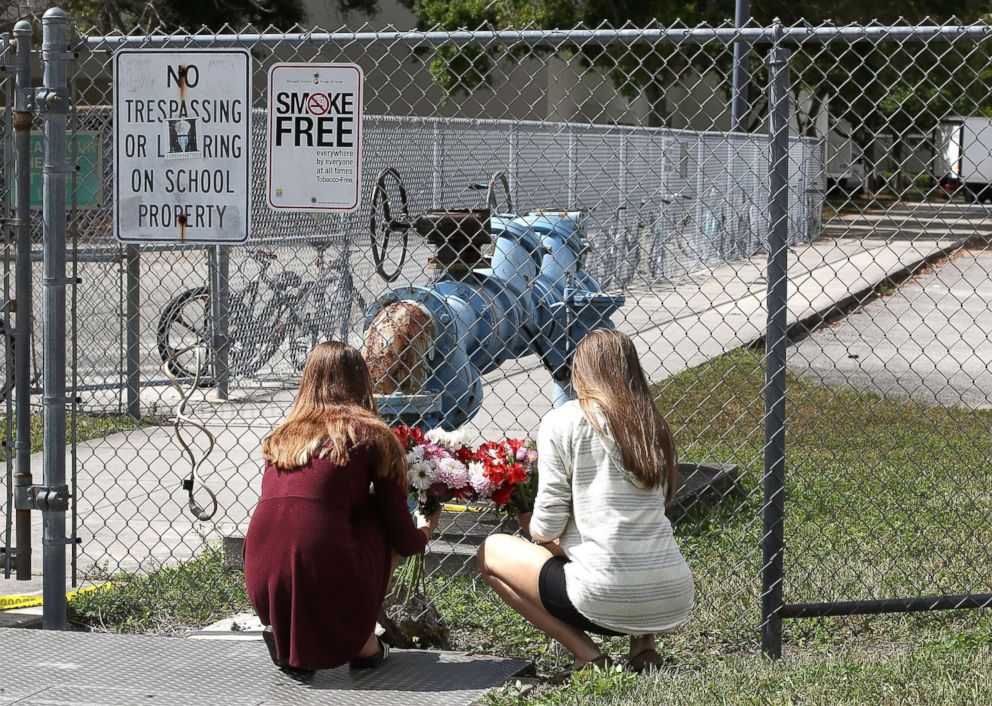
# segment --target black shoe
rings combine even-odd
[[[274,636],[270,626],[264,626],[262,633],[263,641],[268,649],[269,655],[274,665],[278,667],[281,671],[296,680],[304,682],[309,681],[313,676],[316,670],[303,669],[290,666],[287,660],[278,659]]]
[[[352,669],[372,669],[378,667],[388,658],[389,652],[389,645],[377,637],[377,641],[379,645],[379,652],[371,657],[357,657],[349,661],[349,667]]]

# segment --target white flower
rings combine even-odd
[[[412,466],[414,463],[423,462],[425,450],[423,446],[417,445],[408,451],[406,455],[407,462]]]
[[[414,463],[410,464],[408,476],[410,486],[419,490],[425,490],[435,481],[434,474],[434,469],[431,464],[423,461],[419,461]]]
[[[475,491],[479,499],[488,499],[494,489],[492,482],[485,476],[483,463],[473,462],[468,464],[469,481],[472,487]]]
[[[464,428],[450,432],[445,431],[439,428],[434,428],[426,433],[426,437],[432,442],[438,446],[452,450],[468,444],[468,433]]]

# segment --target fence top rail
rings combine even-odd
[[[714,130],[698,130],[621,124],[587,123],[545,120],[406,115],[372,114],[364,115],[363,120],[373,124],[377,122],[405,126],[435,126],[466,129],[478,128],[500,130],[541,130],[552,136],[559,136],[567,133],[638,136],[656,136],[670,139],[683,138],[695,141],[721,139],[726,141],[767,142],[770,138],[764,132],[745,132]],[[110,120],[112,105],[77,106],[76,111],[83,115],[83,119]],[[791,134],[789,143],[805,143],[814,145],[826,138]],[[268,114],[265,106],[254,106],[251,111],[254,116],[259,117]],[[74,132],[92,132],[94,125],[84,125]]]
[[[963,38],[979,40],[992,36],[992,24],[976,23],[969,25],[938,25],[896,26],[866,25],[836,26],[810,26],[722,27],[636,29],[576,29],[566,30],[430,31],[290,32],[199,34],[183,33],[143,35],[105,35],[83,36],[81,44],[91,50],[112,50],[125,47],[166,46],[213,47],[280,44],[410,44],[414,45],[521,44],[534,46],[576,43],[595,45],[628,44],[733,42],[740,41],[751,44],[766,44],[778,41],[804,43],[854,42],[864,40],[954,39]]]

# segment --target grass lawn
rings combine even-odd
[[[701,508],[677,525],[678,539],[697,579],[697,607],[688,625],[662,642],[660,649],[674,667],[652,679],[622,674],[592,674],[560,689],[529,695],[530,702],[563,703],[985,703],[992,702],[992,627],[987,610],[787,621],[785,659],[772,665],[758,656],[761,549],[761,480],[763,469],[763,359],[757,351],[737,351],[670,379],[656,388],[660,405],[674,428],[683,460],[736,464],[741,474],[739,488],[714,508]],[[992,413],[922,406],[790,378],[786,514],[785,599],[791,603],[992,591],[992,522]],[[128,581],[118,588],[79,596],[70,606],[72,620],[113,630],[176,633],[246,607],[238,577],[225,576],[211,553],[184,567]],[[430,589],[452,628],[456,648],[534,659],[544,674],[563,665],[565,657],[470,576],[432,579]],[[493,696],[493,703],[517,704],[522,699],[511,687]],[[624,654],[623,639],[613,638],[604,645],[614,657]]]
[[[77,440],[81,441],[103,437],[115,433],[163,423],[163,418],[147,416],[138,421],[126,415],[102,415],[79,413],[76,420],[77,432]],[[41,414],[31,414],[31,449],[33,453],[42,451],[42,435],[43,423]],[[5,461],[8,455],[14,456],[14,448],[9,449],[4,445],[0,445],[0,462]],[[0,436],[6,427],[8,416],[4,413],[0,413]],[[66,440],[68,445],[71,441],[70,422],[68,414],[66,421],[67,429]]]

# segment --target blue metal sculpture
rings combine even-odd
[[[509,360],[536,353],[553,377],[555,405],[568,400],[571,357],[576,345],[590,329],[612,328],[611,315],[623,304],[625,298],[606,294],[582,267],[586,249],[587,214],[582,211],[533,211],[523,215],[513,215],[505,176],[497,175],[490,181],[486,210],[433,210],[411,220],[407,212],[405,191],[395,169],[382,173],[374,191],[371,225],[377,270],[389,282],[397,278],[405,258],[407,231],[414,230],[434,246],[432,282],[394,288],[374,302],[367,316],[365,354],[380,391],[380,409],[386,417],[452,430],[473,418],[482,404],[482,376]],[[384,264],[390,238],[402,233],[403,252],[396,270],[387,274]],[[400,197],[401,218],[392,219],[386,181],[393,180]],[[502,182],[507,199],[507,212],[494,215],[493,185]],[[489,244],[493,247],[489,258],[483,254]]]

